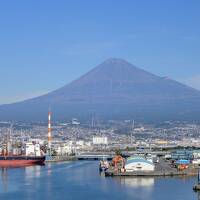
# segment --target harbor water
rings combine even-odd
[[[167,200],[171,199],[180,200],[198,200],[198,193],[193,192],[192,187],[197,181],[196,177],[183,178],[178,177],[158,178],[140,178],[126,177],[122,178],[118,177],[105,177],[99,174],[98,167],[98,162],[94,161],[75,161],[77,162],[54,163],[49,163],[44,166],[34,166],[22,168],[0,168],[0,200],[25,200],[40,199],[57,200],[64,199],[68,200],[85,199],[90,200],[97,199],[101,200],[105,199],[126,200],[124,199],[139,200]]]

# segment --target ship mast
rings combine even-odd
[[[11,136],[13,125],[13,123],[11,123],[9,132],[6,136],[6,144],[5,155],[8,156],[10,152],[10,147],[11,143],[10,145],[11,140],[10,142]]]

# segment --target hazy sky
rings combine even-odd
[[[135,65],[158,75],[165,76],[184,82],[200,90],[200,0],[62,0],[17,0],[0,1],[0,103],[6,103],[13,102],[42,94],[60,87],[70,82],[106,59],[112,57],[123,58]]]

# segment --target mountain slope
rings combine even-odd
[[[198,117],[199,108],[200,92],[190,87],[184,85],[173,80],[161,77],[155,75],[140,69],[121,59],[108,59],[83,76],[69,84],[59,89],[48,94],[36,98],[13,104],[0,106],[0,118],[5,119],[28,120],[45,119],[47,110],[50,104],[53,109],[57,119],[63,119],[74,116],[82,118],[90,118],[94,113],[100,118],[127,118],[132,117],[140,119],[153,119],[157,120],[162,119],[197,119]]]

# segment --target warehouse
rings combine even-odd
[[[147,160],[143,157],[132,157],[128,158],[126,163],[125,165],[125,169],[127,172],[140,171],[154,171],[155,167],[153,163]]]

